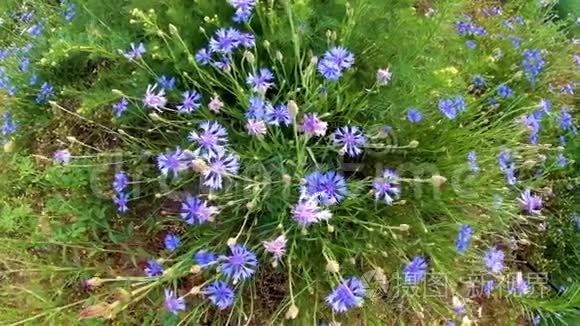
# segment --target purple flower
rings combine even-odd
[[[156,261],[154,260],[148,260],[147,262],[147,266],[144,270],[145,275],[149,277],[153,277],[162,275],[164,270],[163,266]]]
[[[479,173],[480,171],[480,169],[477,162],[477,155],[475,151],[470,151],[467,156],[468,163],[470,171],[475,174]]]
[[[571,96],[575,94],[576,85],[573,83],[569,83],[565,85],[560,89],[561,93],[567,95],[571,95]]]
[[[541,316],[539,315],[534,315],[531,321],[531,322],[533,326],[537,326],[540,325],[541,321]]]
[[[36,73],[32,73],[29,79],[29,85],[31,86],[36,85],[36,84],[38,80],[38,75]]]
[[[409,121],[413,123],[417,123],[421,121],[423,117],[422,113],[418,110],[414,108],[410,108],[407,112],[407,117]]]
[[[498,249],[494,246],[486,252],[484,259],[486,265],[489,271],[493,273],[498,273],[502,271],[504,267],[503,263],[504,259],[504,255],[505,256],[503,251]]]
[[[298,128],[308,136],[324,136],[326,133],[328,123],[319,119],[316,113],[307,113],[303,118],[302,123]]]
[[[176,250],[180,243],[180,239],[177,235],[173,234],[167,234],[164,239],[164,244],[166,249],[170,252],[172,252]]]
[[[124,53],[125,58],[129,60],[138,60],[142,58],[143,54],[145,54],[146,50],[143,43],[139,43],[136,47],[134,43],[130,44],[131,49]]]
[[[120,193],[117,193],[113,200],[113,202],[117,205],[117,209],[119,213],[124,213],[128,211],[128,205],[127,207],[128,201],[128,196],[127,194],[123,192],[118,192]]]
[[[350,309],[362,306],[366,292],[365,286],[359,278],[355,277],[350,277],[343,280],[325,299],[328,306],[332,308],[334,312],[345,312]]]
[[[440,100],[438,105],[440,110],[446,118],[451,120],[456,118],[457,111],[454,102],[450,99],[444,99]]]
[[[524,71],[529,81],[533,85],[535,85],[537,76],[540,74],[546,62],[543,59],[541,51],[537,49],[528,50],[523,51],[523,59],[521,64]]]
[[[514,95],[514,94],[511,88],[505,84],[503,84],[499,86],[497,90],[498,95],[505,98],[513,97]]]
[[[393,203],[395,199],[399,198],[401,192],[401,188],[399,180],[400,176],[396,173],[389,169],[384,169],[382,178],[378,178],[373,182],[373,186],[375,195],[375,200],[377,201],[383,198],[385,202],[389,205]]]
[[[218,259],[217,255],[215,253],[206,251],[207,250],[200,250],[194,255],[194,259],[197,265],[201,266],[202,267],[206,267],[215,263]]]
[[[318,64],[318,70],[321,75],[326,79],[331,81],[335,81],[339,79],[340,78],[342,74],[342,70],[339,65],[331,61],[327,60],[321,60]]]
[[[264,241],[263,244],[266,252],[267,252],[273,255],[274,259],[280,259],[284,256],[285,252],[287,239],[286,239],[285,235],[281,235],[276,238],[276,239],[268,241]]]
[[[186,308],[185,302],[184,298],[180,297],[177,297],[174,292],[168,289],[164,289],[165,297],[165,308],[170,312],[175,315],[177,315],[179,311],[184,311]]]
[[[272,125],[279,126],[282,124],[286,126],[290,125],[292,123],[292,119],[289,112],[287,105],[283,104],[279,104],[269,108],[266,113],[266,119],[268,123]]]
[[[3,122],[1,130],[2,135],[5,136],[15,132],[17,128],[17,123],[16,121],[12,119],[12,115],[10,111],[5,111],[2,115]]]
[[[457,315],[461,316],[465,314],[465,305],[458,297],[454,296],[453,295],[452,302],[452,308]]]
[[[538,142],[538,135],[540,132],[541,126],[541,122],[540,120],[543,112],[541,111],[537,111],[527,116],[522,117],[521,120],[522,124],[527,127],[530,131],[529,140],[531,144],[537,144]]]
[[[266,118],[266,112],[273,110],[270,103],[267,102],[258,97],[251,97],[249,100],[249,105],[248,109],[245,114],[246,119],[262,120]]]
[[[157,83],[154,85],[148,85],[146,92],[143,99],[144,106],[158,110],[163,109],[167,103],[167,99],[165,96],[165,90],[161,89],[156,92]]]
[[[305,177],[305,192],[311,197],[318,198],[323,204],[328,205],[336,204],[343,200],[348,194],[347,184],[345,178],[340,174],[333,171],[329,171],[324,173],[316,171],[310,174]]]
[[[263,120],[259,120],[249,119],[246,124],[245,126],[249,135],[260,137],[261,137],[267,133],[267,128],[265,123]]]
[[[564,154],[560,153],[559,153],[557,157],[557,163],[559,167],[563,168],[567,166],[568,164],[568,160]]]
[[[574,123],[573,118],[570,112],[569,113],[569,108],[565,106],[566,107],[563,107],[560,113],[559,122],[560,129],[563,131],[569,131],[573,134],[576,135],[577,133],[577,129]]]
[[[209,300],[221,310],[225,309],[232,305],[235,295],[234,291],[230,288],[226,282],[217,280],[213,282],[203,289],[202,293],[207,296]]]
[[[424,279],[426,275],[428,267],[427,261],[422,256],[417,256],[404,268],[403,272],[405,280],[405,283],[410,284],[415,284]]]
[[[330,212],[321,208],[316,200],[312,199],[308,199],[306,200],[301,200],[297,205],[293,207],[292,211],[292,215],[295,221],[304,226],[308,226],[309,225],[318,222],[322,220],[329,220],[332,216]]]
[[[511,294],[515,294],[526,295],[529,291],[529,286],[527,281],[523,279],[523,277],[522,272],[517,272],[516,274],[514,286],[510,286],[508,289],[508,293]]]
[[[120,171],[114,174],[113,189],[118,193],[123,192],[128,184],[128,179],[127,175],[124,171]]]
[[[114,104],[113,105],[112,107],[115,112],[115,116],[118,118],[125,112],[127,111],[129,102],[128,102],[127,98],[123,97],[122,97],[120,101]]]
[[[182,95],[183,99],[181,104],[177,106],[178,111],[181,112],[186,113],[190,113],[200,108],[201,106],[201,94],[194,90],[190,90],[192,91],[185,91]]]
[[[466,224],[462,224],[457,235],[455,243],[456,248],[459,253],[464,253],[467,249],[469,245],[473,232],[473,231],[470,225]]]
[[[56,163],[60,163],[65,165],[70,163],[71,157],[70,151],[67,149],[62,149],[64,150],[59,150],[55,152],[53,158]]]
[[[255,37],[253,34],[249,33],[240,33],[238,38],[240,43],[242,47],[249,49],[255,47]]]
[[[513,48],[517,49],[521,47],[522,41],[522,39],[521,38],[512,36],[511,38],[510,36],[511,43]]]
[[[323,61],[325,60],[333,63],[338,66],[341,70],[344,69],[349,69],[354,63],[354,55],[345,48],[343,47],[335,47],[328,50],[324,55]]]
[[[538,106],[541,111],[545,113],[547,113],[551,112],[552,106],[552,102],[549,100],[542,98],[539,103]]]
[[[216,113],[220,111],[223,108],[224,104],[219,97],[220,96],[215,95],[211,100],[208,106],[211,111]]]
[[[473,75],[473,85],[476,87],[484,87],[486,84],[486,82],[483,76],[479,75],[475,75],[474,77]]]
[[[541,197],[532,195],[530,190],[526,189],[521,195],[519,199],[522,206],[522,210],[526,212],[527,214],[531,215],[535,215],[540,214],[543,204]]]
[[[247,279],[254,274],[258,265],[258,262],[255,254],[242,245],[230,246],[231,256],[220,256],[221,263],[219,267],[220,271],[225,275],[233,279],[234,282]]]
[[[239,159],[236,155],[229,153],[225,153],[225,151],[221,151],[215,155],[210,155],[207,157],[208,163],[209,168],[203,172],[205,180],[204,185],[205,185],[213,189],[221,189],[223,186],[223,177],[230,175],[237,175],[239,168]]]
[[[76,4],[74,3],[68,3],[65,1],[61,2],[66,5],[66,6],[63,12],[63,15],[66,21],[70,21],[75,17],[76,11]]]
[[[54,89],[48,82],[44,82],[41,86],[39,93],[35,101],[39,104],[43,103],[50,97],[54,94]]]
[[[239,37],[240,33],[237,29],[231,28],[226,29],[222,28],[217,30],[214,36],[210,41],[209,47],[211,51],[227,55],[232,53],[240,44]]]
[[[29,69],[30,63],[30,59],[27,57],[25,57],[21,59],[19,63],[19,68],[21,72],[27,72]]]
[[[234,22],[243,23],[247,22],[251,16],[253,11],[256,4],[256,0],[227,0],[228,4],[235,8],[235,13],[233,19]]]
[[[468,48],[473,49],[475,49],[477,46],[476,42],[472,40],[469,40],[465,42],[465,44]]]
[[[392,77],[392,74],[388,67],[385,69],[378,69],[376,74],[377,84],[380,86],[387,86],[390,81]]]
[[[515,168],[516,170],[515,164],[513,161],[512,155],[506,151],[502,151],[498,156],[498,164],[500,168],[500,170],[505,173],[504,174],[506,178],[506,180],[509,185],[513,185],[515,184],[517,180],[515,176]]]
[[[346,154],[347,156],[354,157],[358,156],[362,153],[362,149],[359,147],[364,147],[367,141],[366,137],[360,129],[356,126],[346,126],[338,128],[334,133],[333,136],[333,141],[334,145],[340,146],[339,153],[342,155]]]
[[[171,172],[175,178],[178,174],[178,173],[188,168],[191,157],[190,155],[185,153],[181,148],[177,147],[174,152],[168,152],[160,154],[157,158],[157,163],[159,169],[163,175],[167,175]]]
[[[261,68],[258,72],[249,74],[246,81],[247,85],[251,87],[252,91],[257,92],[261,94],[265,94],[269,88],[273,86],[274,76],[270,70],[266,68]]]
[[[192,131],[189,135],[187,139],[196,144],[200,147],[194,151],[194,156],[211,154],[215,154],[220,151],[223,151],[228,142],[228,132],[221,124],[215,121],[203,121],[198,125],[202,132]]]
[[[207,202],[197,197],[192,196],[188,195],[185,200],[181,205],[181,211],[180,215],[185,222],[191,225],[196,224],[202,224],[208,221],[212,221],[214,217],[219,211],[217,207],[212,206],[208,206]]]
[[[211,53],[205,48],[199,49],[195,56],[195,59],[197,63],[203,66],[207,65],[211,62],[212,58],[211,57]]]
[[[493,291],[495,287],[495,283],[493,280],[489,280],[487,281],[486,281],[483,288],[483,292],[486,297],[490,297],[492,291]]]
[[[157,82],[163,90],[167,91],[171,90],[175,87],[176,81],[175,77],[172,77],[170,78],[164,75],[163,75],[158,78]]]
[[[27,31],[30,35],[34,37],[38,37],[42,32],[42,28],[43,29],[41,24],[34,24],[27,29]]]

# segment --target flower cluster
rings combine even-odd
[[[439,102],[439,108],[441,112],[447,119],[451,120],[455,119],[459,112],[464,112],[466,108],[465,101],[462,96],[457,96],[451,99],[441,99]]]
[[[544,67],[545,63],[542,56],[542,51],[537,49],[533,49],[529,50],[525,50],[523,53],[523,59],[521,64],[528,79],[531,84],[535,85],[537,78],[541,72],[543,67]]]
[[[128,176],[123,170],[114,174],[113,189],[115,193],[114,202],[117,206],[117,210],[122,213],[128,212],[128,205],[127,207],[128,199],[128,195],[125,191],[128,184]]]

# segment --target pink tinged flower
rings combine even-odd
[[[522,210],[531,215],[535,215],[540,214],[543,204],[541,197],[537,196],[531,194],[531,190],[527,189],[522,194],[519,200],[522,206]]]
[[[314,223],[324,220],[329,220],[332,216],[330,211],[322,209],[316,200],[311,198],[300,202],[293,208],[292,213],[294,219],[300,224],[307,226]]]
[[[246,128],[249,135],[261,137],[267,133],[267,128],[265,122],[262,120],[258,120],[250,119],[246,124]]]
[[[146,107],[151,108],[158,110],[162,109],[166,106],[167,102],[167,98],[165,96],[165,91],[162,89],[156,92],[157,84],[152,85],[148,85],[145,95],[143,99],[143,102]]]
[[[210,110],[217,113],[218,112],[223,108],[224,104],[218,96],[217,95],[213,97],[212,98],[208,106]]]
[[[58,163],[65,165],[70,163],[71,157],[71,155],[68,149],[62,149],[64,150],[59,150],[54,153],[54,157],[53,157],[55,162]]]
[[[390,81],[392,77],[392,74],[388,67],[385,69],[378,69],[377,72],[376,79],[377,77],[377,82],[379,86],[387,86]]]
[[[302,123],[299,127],[300,131],[304,133],[309,136],[325,136],[328,124],[325,122],[319,119],[315,113],[307,113],[303,118]]]
[[[282,235],[271,241],[264,241],[264,247],[266,251],[267,252],[272,254],[275,259],[280,259],[284,256],[285,252],[287,239],[286,239],[285,235]]]

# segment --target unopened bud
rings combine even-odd
[[[296,102],[292,100],[290,100],[287,105],[289,114],[292,119],[295,119],[297,115],[299,112],[299,108]]]
[[[112,93],[115,95],[120,96],[124,96],[124,93],[121,91],[117,89],[112,89]]]
[[[433,177],[432,175],[431,181],[434,187],[439,188],[445,184],[447,180],[445,177],[438,175],[434,175]]]
[[[192,168],[195,172],[202,173],[206,172],[209,168],[209,167],[205,161],[201,159],[196,159],[192,161]]]
[[[291,184],[292,178],[290,175],[285,174],[282,176],[282,180],[287,184]]]
[[[338,273],[340,269],[340,266],[338,262],[334,260],[328,260],[326,267],[326,271],[330,273]]]
[[[85,282],[86,286],[91,289],[94,289],[98,287],[103,284],[103,280],[98,277],[93,277]]]
[[[147,115],[153,120],[156,121],[160,121],[161,119],[161,118],[156,112],[152,112]]]
[[[408,231],[410,228],[411,227],[407,224],[400,224],[399,229],[402,231]]]
[[[267,49],[269,48],[271,44],[270,43],[268,40],[266,40],[263,42],[263,46]]]
[[[246,203],[246,205],[245,205],[248,210],[251,211],[256,207],[254,206],[256,206],[254,201],[249,201],[251,202]]]
[[[66,138],[69,142],[74,143],[72,142],[76,142],[78,141],[76,137],[72,136],[67,136]]]
[[[332,224],[328,224],[327,227],[327,229],[329,233],[333,233],[335,230],[334,226]]]
[[[227,245],[230,246],[234,246],[236,244],[237,240],[236,238],[229,238],[227,241]]]
[[[202,270],[202,268],[198,265],[193,265],[190,270],[191,273],[194,274],[199,274]]]
[[[299,310],[297,306],[293,304],[292,304],[287,311],[285,315],[285,318],[290,320],[294,320],[297,316],[299,312]]]
[[[193,295],[197,295],[198,294],[201,292],[201,288],[198,286],[193,286],[189,293]]]
[[[169,24],[169,30],[171,34],[176,35],[178,34],[178,29],[173,24]]]
[[[14,147],[14,143],[11,141],[10,141],[5,144],[4,145],[4,151],[7,153],[9,153],[13,151]]]
[[[408,147],[411,148],[417,148],[419,144],[420,143],[416,140],[411,140],[413,141],[409,142]]]
[[[243,55],[245,59],[248,63],[253,64],[255,63],[255,57],[253,53],[251,52],[246,50]]]
[[[210,193],[209,195],[208,193],[208,199],[209,201],[213,201],[217,200],[218,196],[214,193]]]
[[[280,51],[276,51],[276,59],[280,61],[284,60],[283,59],[283,55]]]
[[[273,268],[277,268],[278,266],[278,261],[279,260],[275,259],[271,261],[271,265]]]
[[[317,65],[318,61],[318,57],[316,56],[312,56],[310,60],[310,63],[313,65]]]

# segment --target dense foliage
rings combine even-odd
[[[578,144],[575,95],[580,59],[569,39],[573,24],[546,1],[452,1],[178,0],[89,0],[67,1],[13,0],[1,5],[0,86],[3,143],[0,209],[1,256],[0,321],[7,323],[81,324],[112,319],[121,324],[264,324],[285,322],[298,324],[388,324],[554,323],[576,319],[580,308],[578,228]]]

